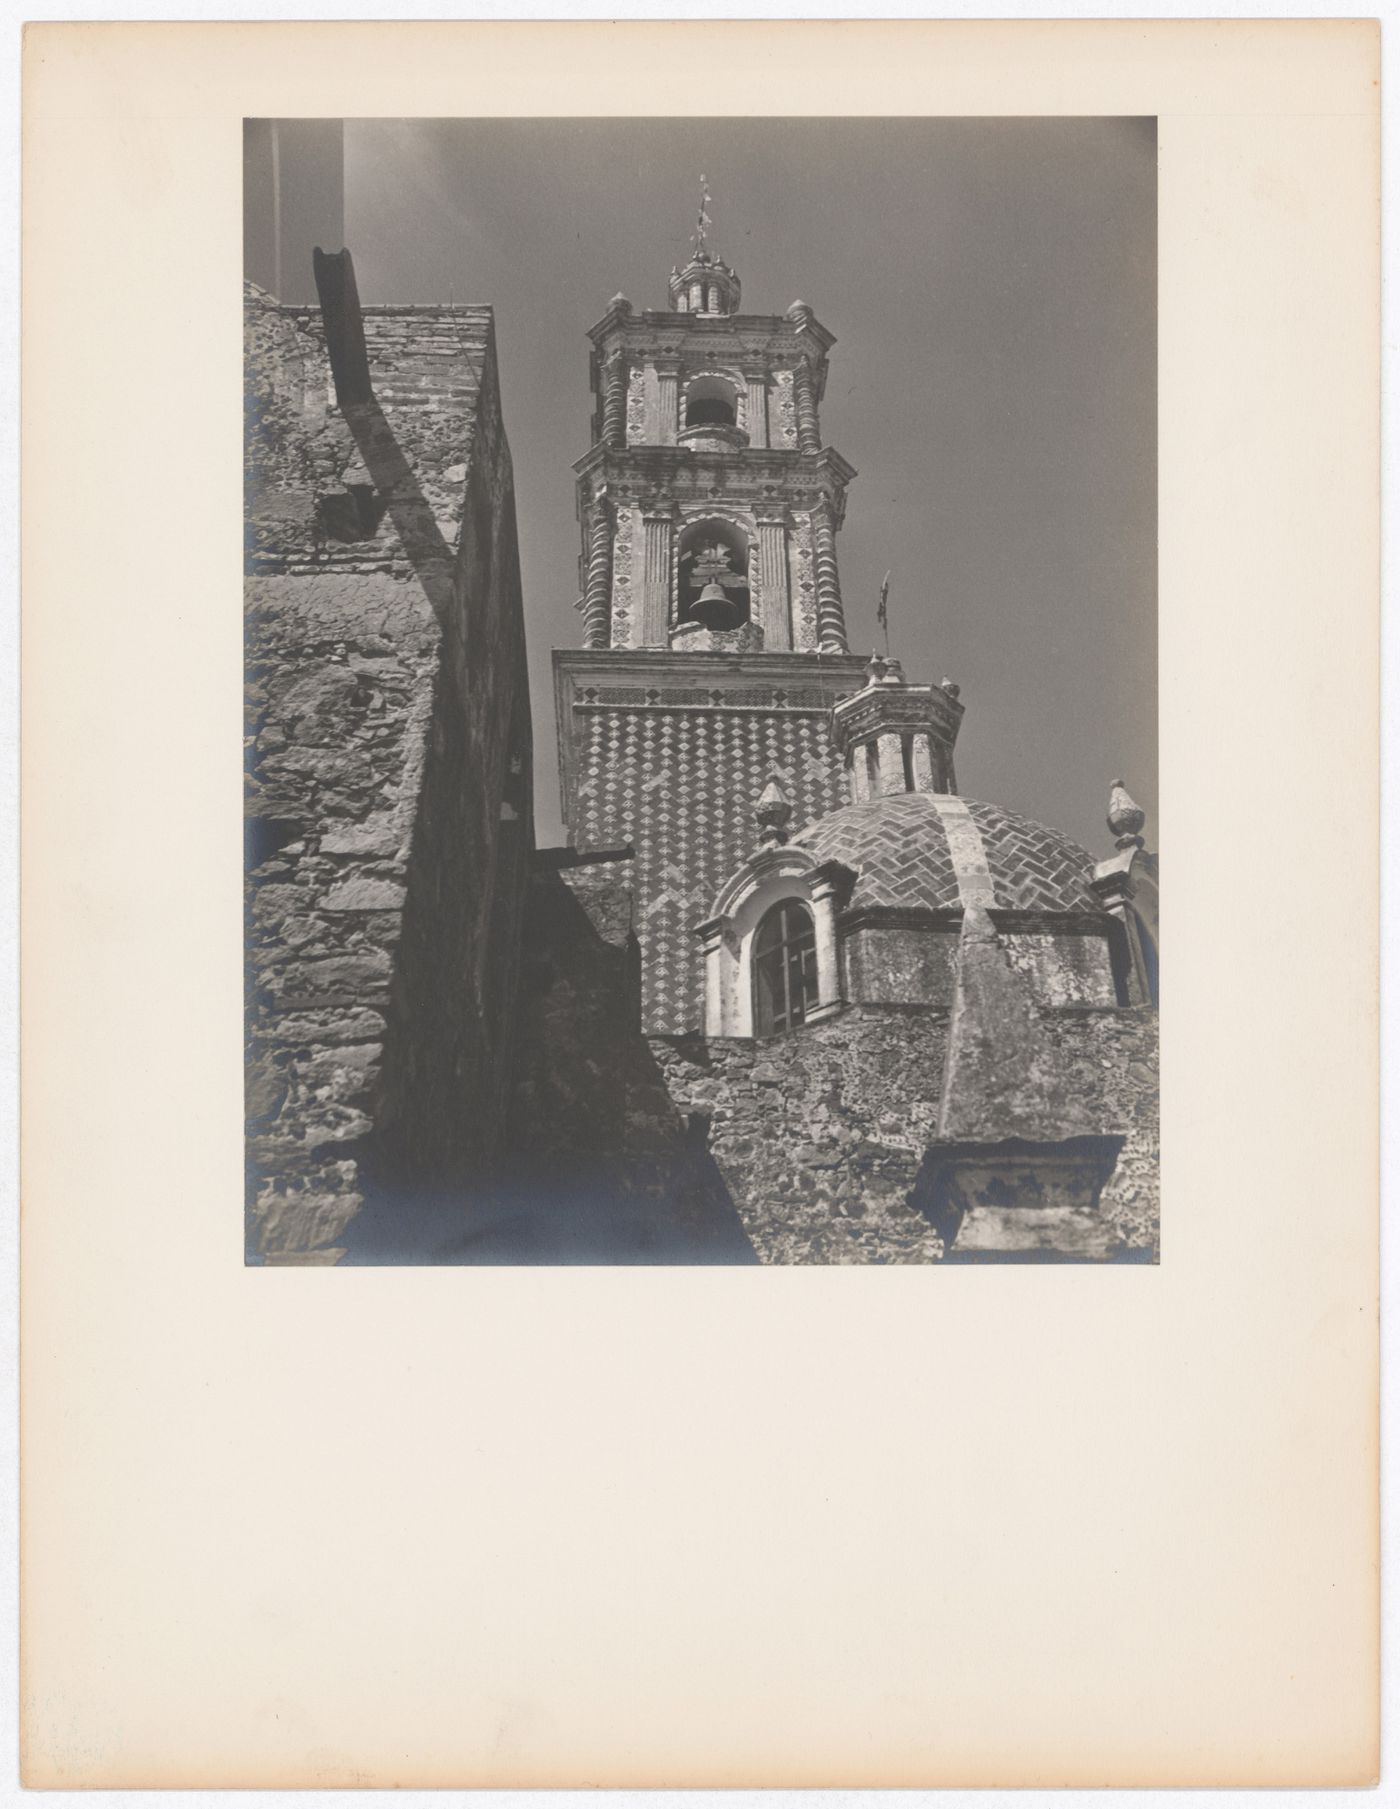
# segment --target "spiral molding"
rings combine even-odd
[[[820,452],[820,434],[813,377],[810,365],[804,358],[794,369],[794,396],[799,450],[808,453]]]
[[[589,526],[589,555],[583,615],[584,643],[587,648],[606,648],[609,644],[609,620],[611,577],[611,528],[606,507],[599,504]]]
[[[848,650],[839,586],[833,525],[829,507],[821,506],[812,516],[816,591],[818,645],[821,650],[843,652]]]
[[[602,438],[607,447],[622,448],[625,442],[626,402],[626,367],[620,354],[609,359],[606,366]]]

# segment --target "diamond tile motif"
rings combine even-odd
[[[669,709],[586,708],[573,715],[579,762],[577,845],[583,850],[631,843],[636,854],[637,932],[641,944],[643,1029],[655,1034],[675,1034],[699,1029],[703,1022],[703,961],[694,925],[705,918],[721,885],[758,846],[754,805],[768,780],[777,775],[794,807],[793,825],[813,822],[846,802],[845,778],[828,736],[827,711],[835,693],[814,692],[821,709],[755,708],[749,692],[737,692],[695,707],[674,707],[675,691],[667,694]]]

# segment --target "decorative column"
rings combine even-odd
[[[937,782],[938,770],[934,760],[932,737],[917,733],[913,738],[911,752],[914,790],[926,793],[934,793],[946,789]]]
[[[799,450],[805,453],[819,453],[821,448],[814,378],[809,360],[802,358],[795,367],[793,374],[794,397],[798,443]]]
[[[792,643],[789,593],[786,518],[782,513],[770,516],[760,516],[757,520],[760,620],[765,651],[790,650]]]
[[[767,448],[769,443],[767,409],[767,368],[757,368],[744,371],[746,387],[746,425],[749,447],[754,448]]]
[[[640,632],[640,644],[645,647],[664,647],[667,643],[669,625],[673,522],[671,510],[644,513],[644,532]]]
[[[837,570],[833,519],[830,504],[823,501],[811,513],[814,556],[814,570],[817,605],[817,634],[819,650],[825,652],[844,652],[848,650]]]
[[[816,951],[818,1006],[809,1019],[835,1009],[841,1002],[841,991],[838,938],[836,921],[838,886],[838,877],[828,865],[818,869],[813,877],[810,894],[812,903]]]
[[[607,358],[604,376],[604,401],[602,427],[602,443],[619,450],[625,446],[627,387],[627,365],[621,353],[617,352]]]
[[[695,932],[702,944],[705,975],[705,1036],[711,1038],[724,1036],[726,1032],[724,956],[724,918],[714,918],[698,925]]]
[[[663,363],[658,361],[656,368],[659,393],[658,418],[658,443],[665,445],[674,445],[678,442],[679,423],[678,406],[679,384],[679,367],[677,363]]]
[[[609,505],[599,497],[594,504],[588,530],[588,561],[583,605],[584,645],[589,648],[606,648],[610,642],[610,619],[613,527]]]
[[[1126,791],[1121,778],[1113,781],[1107,822],[1116,839],[1116,855],[1097,865],[1090,885],[1104,910],[1115,920],[1125,955],[1120,1003],[1139,1006],[1154,1006],[1157,1002],[1157,888],[1154,870],[1148,865],[1142,832],[1147,816]],[[1147,896],[1139,900],[1137,880],[1139,861]],[[1143,938],[1151,938],[1151,962]]]
[[[877,738],[879,786],[881,795],[900,795],[907,789],[905,780],[902,737],[898,734],[883,734]]]

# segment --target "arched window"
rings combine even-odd
[[[789,898],[769,909],[756,931],[753,948],[753,1032],[760,1036],[792,1030],[803,1023],[818,1001],[815,927],[811,915],[801,902]]]
[[[743,530],[728,521],[706,518],[688,525],[681,534],[679,554],[679,621],[695,621],[716,632],[737,629],[750,619],[749,542]]]
[[[721,425],[734,426],[737,422],[737,402],[734,387],[720,377],[703,376],[692,380],[686,391],[685,423],[687,427],[702,425]]]

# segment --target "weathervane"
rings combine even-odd
[[[877,606],[877,622],[883,631],[885,655],[888,659],[890,649],[888,619],[888,600],[891,572],[887,571],[881,584]]]
[[[712,198],[708,190],[707,177],[702,173],[700,178],[701,190],[701,198],[697,215],[696,231],[692,236],[692,249],[697,257],[705,252],[707,228],[713,223],[707,209]]]

